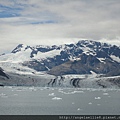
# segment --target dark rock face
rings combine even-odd
[[[9,77],[4,73],[2,68],[0,68],[0,76],[1,76],[5,77],[9,79]]]
[[[10,53],[15,53],[21,51],[21,49],[23,45],[24,44],[20,44]]]
[[[28,66],[28,67],[36,70],[37,71],[47,71],[48,69],[44,66],[45,65],[36,60],[32,61],[27,62],[27,61],[23,63],[24,66]]]
[[[102,74],[100,73],[105,74],[110,76],[113,75],[119,75],[120,72],[118,71],[120,67],[120,64],[113,62],[109,61],[109,59],[107,60],[106,58],[105,63],[99,61],[96,57],[91,55],[87,55],[83,54],[82,56],[81,54],[81,60],[77,61],[75,61],[67,62],[61,65],[54,67],[48,72],[49,74],[58,75],[64,75],[68,73],[69,74],[91,74],[91,70],[92,71],[98,74]],[[116,72],[113,71],[116,70]]]

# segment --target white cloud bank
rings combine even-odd
[[[9,49],[11,49],[20,43],[27,44],[61,44],[65,43],[74,42],[81,39],[79,38],[81,38],[97,40],[114,44],[120,45],[120,13],[119,15],[120,7],[120,0],[15,0],[17,1],[11,0],[2,0],[4,1],[0,1],[0,53]]]

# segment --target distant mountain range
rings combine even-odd
[[[13,51],[8,54],[4,54],[0,56],[1,65],[4,69],[9,68],[15,69],[19,71],[25,67],[27,67],[36,71],[44,71],[49,74],[53,75],[58,76],[69,74],[90,74],[94,72],[94,73],[99,74],[104,74],[104,76],[115,76],[120,75],[120,47],[115,45],[111,45],[106,43],[102,43],[90,40],[82,40],[74,44],[66,44],[58,46],[57,45],[49,46],[44,46],[40,45],[34,46],[30,46],[22,44],[19,44]]]

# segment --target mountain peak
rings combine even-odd
[[[21,49],[23,46],[23,44],[19,44],[11,53],[15,53],[21,51]]]
[[[89,71],[93,71],[99,74],[106,74],[110,72],[112,70],[117,68],[118,70],[120,67],[120,47],[119,47],[115,45],[110,45],[106,43],[103,43],[92,40],[81,40],[76,43],[67,44],[56,46],[58,45],[48,46],[38,45],[34,46],[30,46],[22,44],[20,44],[11,52],[15,54],[9,54],[9,56],[6,55],[5,54],[3,59],[1,55],[0,58],[0,60],[4,60],[3,61],[7,60],[12,62],[16,61],[17,63],[21,62],[23,68],[24,66],[27,67],[28,67],[37,71],[52,71],[48,73],[54,74],[53,71],[60,71],[59,69],[65,69],[62,73],[58,72],[57,75],[62,74],[76,73],[79,74],[87,74],[91,72]],[[67,67],[70,66],[72,67]]]

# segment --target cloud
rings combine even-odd
[[[11,0],[3,0],[5,1],[0,1],[0,33],[1,45],[4,46],[7,44],[12,47],[20,43],[31,44],[50,44],[58,44],[68,42],[73,40],[70,39],[78,38],[78,40],[81,38],[105,41],[106,42],[111,43],[115,43],[120,45],[119,32],[120,34],[120,17],[119,13],[120,9],[120,1],[118,0],[102,0],[98,1],[94,0],[71,0],[67,1],[63,0],[15,0],[17,1]],[[0,50],[7,49],[10,47],[1,47]]]

